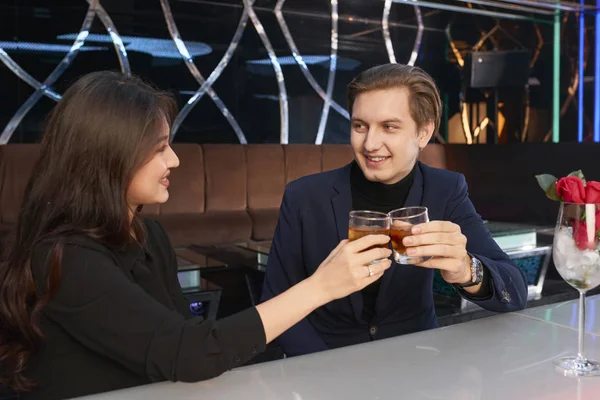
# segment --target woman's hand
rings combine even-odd
[[[354,241],[343,240],[329,255],[321,264],[315,273],[309,278],[318,285],[320,294],[324,296],[323,301],[324,303],[347,296],[365,287],[380,278],[391,265],[390,255],[392,251],[386,246],[390,239],[387,235],[368,235]]]

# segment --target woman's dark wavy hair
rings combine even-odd
[[[126,197],[128,187],[137,169],[149,159],[155,150],[166,123],[170,126],[176,112],[176,104],[171,96],[159,91],[135,77],[126,76],[120,73],[104,71],[87,74],[71,86],[51,112],[42,137],[41,153],[27,187],[13,238],[6,247],[0,262],[0,385],[6,385],[18,392],[32,390],[36,382],[24,375],[29,359],[39,350],[44,338],[38,324],[40,312],[56,292],[60,284],[62,255],[65,236],[82,233],[113,249],[121,249],[145,237],[143,224],[134,211],[133,221]],[[53,245],[49,253],[46,276],[34,278],[31,267],[31,256],[37,244],[51,237]]]

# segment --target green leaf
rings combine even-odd
[[[557,179],[557,178],[552,175],[548,174],[543,174],[539,175],[536,175],[535,178],[537,179],[538,183],[544,191],[545,192],[547,192],[550,187],[551,187],[553,183],[555,186]]]
[[[556,182],[553,182],[548,190],[545,192],[547,197],[552,200],[562,202],[562,198],[557,194],[556,186]]]
[[[582,171],[580,170],[578,170],[576,171],[571,172],[568,176],[574,176],[579,178],[584,184],[586,181]]]
[[[545,193],[548,198],[555,201],[563,201],[558,195],[556,189],[556,183],[557,179],[553,175],[547,174],[535,175],[536,180],[537,179],[538,183]]]
[[[572,286],[578,289],[588,289],[589,287],[584,278],[583,280],[572,279],[566,281]]]

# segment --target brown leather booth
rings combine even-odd
[[[174,144],[173,148],[180,158],[180,167],[171,171],[170,200],[166,204],[145,206],[143,213],[160,221],[167,231],[174,245],[197,244],[202,245],[221,244],[270,239],[273,234],[284,189],[287,183],[303,176],[333,169],[347,164],[353,157],[350,145],[327,145],[298,144],[289,145],[267,144],[238,145],[234,144]],[[482,217],[492,220],[554,224],[558,204],[547,199],[537,185],[534,174],[549,173],[561,176],[581,167],[590,179],[600,180],[600,168],[597,161],[600,153],[600,144],[586,143],[559,144],[527,144],[487,146],[448,145],[430,144],[421,154],[420,160],[431,166],[453,170],[465,174],[469,187],[471,199]],[[11,144],[0,147],[0,236],[12,227],[16,221],[24,190],[39,152],[39,144]]]

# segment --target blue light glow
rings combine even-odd
[[[600,13],[596,11],[595,16],[595,57],[594,80],[594,142],[600,142]],[[600,0],[597,0],[596,5],[600,7]]]
[[[71,49],[72,45],[66,45],[42,43],[28,42],[6,42],[0,41],[0,48],[11,51],[41,52],[52,53],[66,53]],[[83,46],[78,50],[83,51],[99,51],[106,50],[106,47],[90,46]]]
[[[585,4],[585,0],[580,0],[581,8],[579,15],[579,59],[578,63],[579,69],[579,79],[578,102],[578,141],[581,142],[583,141],[583,132],[584,128],[583,124],[584,106],[584,47],[585,43],[584,36],[584,31],[585,25],[583,8]]]
[[[301,56],[306,65],[314,65],[321,66],[325,68],[329,68],[330,56],[328,55],[309,55],[305,56]],[[337,57],[337,69],[349,71],[356,69],[360,65],[359,61],[343,57]],[[286,56],[282,57],[277,57],[279,64],[283,66],[295,65],[297,63],[294,57],[290,56]],[[246,62],[250,66],[271,66],[271,59],[260,59],[258,60],[250,60]]]
[[[163,39],[143,37],[127,36],[120,36],[128,52],[132,51],[149,54],[156,58],[177,59],[181,59],[181,55],[172,39]],[[212,49],[209,45],[200,42],[186,41],[185,45],[191,57],[202,56],[212,53]],[[109,34],[89,34],[86,39],[87,43],[91,42],[102,43],[113,43]],[[57,36],[58,40],[74,40],[77,34],[66,34]]]

